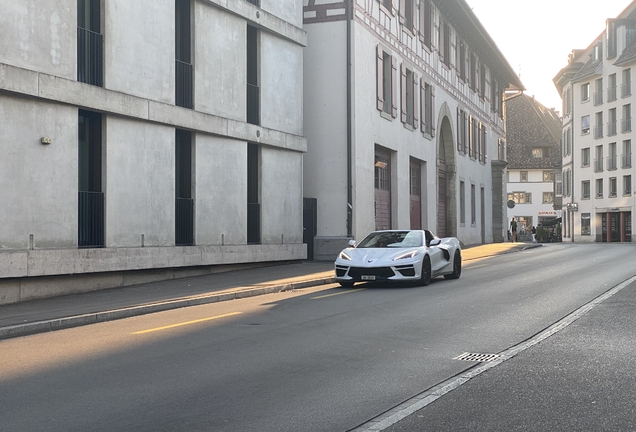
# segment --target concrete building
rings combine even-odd
[[[635,169],[632,163],[632,143],[634,136],[632,124],[632,106],[636,101],[632,86],[633,70],[636,66],[636,2],[632,2],[618,17],[606,19],[606,29],[586,48],[572,51],[567,65],[554,77],[554,83],[562,95],[563,105],[563,233],[564,241],[589,242],[630,242],[634,240],[633,226],[636,201],[634,194]]]
[[[554,204],[560,204],[561,194],[561,119],[555,111],[547,108],[530,96],[521,93],[506,100],[507,176],[508,227],[513,216],[518,223],[518,235],[529,234],[532,227],[543,226],[561,217],[561,208],[555,209]]]
[[[216,271],[221,265],[305,259],[306,248],[302,241],[302,159],[308,143],[303,135],[303,53],[307,38],[302,28],[302,4],[293,0],[208,1],[200,0],[18,0],[1,2],[0,33],[0,183],[0,304],[59,294],[89,290]]]
[[[323,0],[304,0],[304,22],[308,40],[304,61],[305,93],[304,124],[309,147],[304,162],[304,196],[316,199],[315,257],[332,259],[350,237],[360,238],[374,229],[397,228],[427,228],[442,236],[455,236],[466,245],[502,241],[505,233],[505,140],[503,94],[506,89],[523,90],[521,82],[464,0],[353,0],[342,2]]]

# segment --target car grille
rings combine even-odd
[[[403,276],[407,277],[411,277],[415,276],[415,269],[413,265],[406,265],[404,266],[396,266],[396,270]]]
[[[344,267],[336,266],[335,271],[337,277],[344,277],[348,268],[349,267]]]
[[[379,278],[388,278],[396,275],[390,267],[379,267],[369,268],[351,267],[349,271],[349,276],[355,279],[360,279],[362,275],[375,276]]]

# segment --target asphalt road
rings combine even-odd
[[[463,353],[498,353],[527,340],[616,285],[636,274],[633,258],[636,245],[592,245],[554,244],[531,250],[467,263],[459,281],[434,280],[429,287],[362,285],[347,290],[334,285],[175,310],[43,334],[0,341],[0,430],[5,431],[349,431],[431,388],[479,364],[453,359]],[[469,406],[482,413],[496,404],[497,386],[510,391],[510,381],[494,379],[525,356],[533,363],[532,353],[543,356],[538,348],[571,330],[572,325],[543,342],[464,384],[415,414],[389,427],[399,430],[470,430],[476,424],[500,424],[475,415],[448,416],[449,412]],[[512,382],[530,384],[548,373],[525,371],[526,363],[510,374]],[[481,404],[480,391],[469,392],[480,383],[490,388],[488,400]],[[428,412],[441,428],[420,429]],[[622,365],[629,374],[634,366],[625,360]],[[567,361],[568,344],[562,346],[562,355]],[[553,386],[562,388],[565,383],[556,379]]]

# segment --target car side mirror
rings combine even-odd
[[[441,244],[441,239],[434,239],[429,242],[429,246],[439,246],[437,245]]]
[[[356,243],[354,239],[350,239],[348,242],[348,245],[351,247],[355,247]]]

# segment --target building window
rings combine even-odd
[[[616,177],[612,177],[610,178],[609,179],[609,187],[608,196],[611,197],[616,197],[617,195],[617,181]]]
[[[563,156],[567,156],[567,155],[571,154],[572,148],[572,132],[571,128],[568,127],[563,133],[562,146],[563,152]]]
[[[191,51],[191,5],[190,0],[177,0],[175,3],[175,105],[187,108],[193,108],[193,71]],[[248,44],[247,48],[248,62],[250,53],[249,40],[249,25],[248,28]]]
[[[435,88],[431,85],[425,82],[423,78],[420,80],[421,92],[421,106],[422,128],[422,132],[431,136],[431,137],[435,135],[434,117],[435,101]]]
[[[415,91],[417,87],[417,75],[403,64],[402,65],[401,86],[402,90],[401,113],[401,118],[402,122],[414,128],[417,128],[417,116],[415,113]]]
[[[623,105],[622,114],[623,114],[621,132],[631,132],[631,104],[625,104],[627,105]]]
[[[467,134],[468,134],[467,121],[467,113],[462,109],[458,107],[457,120],[457,149],[459,153],[464,154],[467,152],[468,139]]]
[[[589,147],[581,150],[581,166],[584,167],[589,167],[590,163],[590,149]]]
[[[457,57],[457,62],[458,78],[463,82],[465,82],[467,77],[467,70],[466,47],[463,41],[456,37],[456,44],[458,47],[456,50],[458,58]]]
[[[609,143],[609,154],[607,160],[607,169],[610,170],[616,170],[617,168],[617,153],[616,144],[615,142],[613,143]]]
[[[585,102],[589,101],[590,95],[590,84],[588,83],[586,83],[581,85],[581,102]]]
[[[533,148],[532,151],[532,157],[535,158],[543,158],[544,156],[544,149],[542,148]],[[547,150],[546,148],[545,150]]]
[[[591,220],[590,213],[581,213],[581,235],[590,235],[591,233],[591,226],[590,222]]]
[[[632,193],[632,184],[631,175],[625,175],[627,176],[623,176],[623,195],[631,195]]]
[[[442,63],[448,67],[450,67],[451,63],[450,55],[451,35],[451,31],[450,26],[447,22],[440,18],[439,47],[439,52],[441,59]]]
[[[397,117],[397,96],[396,91],[397,85],[397,59],[386,52],[378,44],[376,57],[377,69],[376,73],[377,83],[377,109],[395,118]]]
[[[246,50],[247,52],[246,61],[247,94],[246,109],[246,120],[248,124],[260,125],[260,97],[259,74],[259,49],[258,45],[259,35],[259,29],[248,24],[246,34],[247,39]]]
[[[598,78],[595,82],[594,104],[596,106],[601,105],[603,102],[603,82],[602,78]]]
[[[553,192],[543,192],[542,203],[545,204],[553,204],[554,202],[554,196]]]
[[[415,28],[414,21],[414,10],[415,0],[405,0],[404,2],[405,10],[403,11],[404,17],[404,27],[410,32],[414,32]]]
[[[532,194],[528,192],[512,192],[514,193],[509,193],[507,194],[507,198],[508,200],[512,200],[517,204],[531,204],[532,202]]]
[[[520,182],[527,182],[528,180],[528,171],[520,171]]]
[[[614,73],[615,74],[610,74],[608,78],[608,102],[614,101],[617,100],[617,85],[616,74]]]
[[[465,183],[464,181],[460,181],[460,192],[459,190],[460,196],[460,222],[463,226],[465,223],[465,216],[466,212],[465,207]]]
[[[594,137],[595,139],[602,138],[603,136],[603,112],[597,112],[595,115],[595,120]]]
[[[591,181],[587,180],[581,182],[581,199],[589,199],[590,197],[590,182]]]
[[[631,95],[631,68],[630,70],[629,68],[622,71],[622,75],[621,94],[622,97],[627,97]]]
[[[623,143],[623,153],[621,157],[621,167],[624,168],[631,168],[632,164],[631,163],[631,140],[624,140]]]
[[[553,182],[555,177],[554,176],[554,171],[550,170],[544,170],[542,174],[543,180],[543,182]]]
[[[596,172],[602,172],[603,170],[603,147],[603,145],[596,146],[596,156],[594,170]]]
[[[584,134],[589,134],[590,132],[590,117],[591,116],[587,115],[581,117],[581,133]]]
[[[432,34],[434,26],[433,21],[432,5],[430,0],[422,0],[420,3],[420,39],[423,44],[430,52],[432,48]]]
[[[609,109],[608,130],[607,132],[608,136],[612,136],[617,134],[617,117],[616,108]]]
[[[596,179],[596,186],[595,197],[598,198],[602,198],[603,196],[603,180],[602,178],[600,179]]]
[[[474,184],[471,184],[471,225],[475,226],[476,222],[476,188]]]
[[[392,14],[394,13],[393,6],[393,0],[381,0],[381,4],[384,8],[387,13]]]
[[[97,86],[103,86],[103,36],[101,33],[101,4],[100,0],[78,0],[77,7],[77,81]]]
[[[560,196],[559,197],[563,195],[563,190],[562,175],[561,173],[557,173],[556,175],[555,173],[555,190],[556,196]]]

